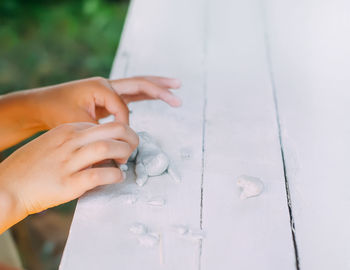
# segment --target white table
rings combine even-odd
[[[178,94],[184,100],[182,109],[173,109],[160,102],[143,102],[132,105],[131,125],[136,131],[146,130],[156,137],[179,169],[182,176],[182,183],[178,184],[165,175],[151,179],[146,186],[140,188],[134,182],[134,176],[130,171],[124,184],[104,187],[90,193],[79,200],[60,269],[204,269],[212,270],[219,269],[350,269],[350,176],[349,172],[350,94],[350,2],[346,0],[321,1],[311,0],[298,1],[262,0],[134,0],[130,7],[121,43],[111,74],[111,78],[151,74],[178,77],[184,84]],[[262,178],[266,188],[261,196],[241,201],[235,181],[242,173]],[[133,222],[141,222],[161,236],[160,244],[154,248],[146,248],[138,245],[137,238],[128,231]],[[206,237],[202,240],[192,240],[178,235],[172,228],[180,223],[196,230],[204,230]],[[164,207],[152,207],[143,202],[152,196],[163,196],[167,202]],[[134,204],[126,204],[120,199],[121,193],[138,192],[139,200]]]

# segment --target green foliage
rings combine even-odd
[[[0,94],[17,90],[33,88],[93,76],[101,76],[108,77],[121,34],[129,1],[92,0],[0,0]],[[28,250],[21,250],[23,262],[27,269],[57,269],[62,251],[62,249],[52,250],[52,242],[45,239],[43,247],[37,243],[25,244],[26,249],[35,249],[34,254],[44,254],[40,263],[41,267],[33,267],[38,264]],[[61,215],[72,215],[77,201],[72,201],[37,215],[44,215],[50,211],[61,213]],[[0,160],[8,156],[15,150],[40,134],[38,134],[1,153]],[[26,223],[30,223],[32,217],[27,217]]]
[[[108,76],[121,33],[128,5],[128,1],[86,0],[67,1],[49,0],[1,0],[0,5],[0,94],[17,90],[47,85],[93,76]]]

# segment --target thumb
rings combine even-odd
[[[79,111],[75,113],[72,117],[72,121],[70,122],[87,122],[97,124],[97,120],[88,112],[84,110],[79,110]]]

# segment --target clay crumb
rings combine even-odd
[[[136,194],[130,193],[123,193],[119,195],[120,200],[125,204],[132,204],[136,203],[137,199],[138,201],[138,196]]]
[[[129,229],[130,232],[134,234],[142,235],[147,233],[147,228],[144,224],[140,223],[136,223],[132,225],[131,225]]]
[[[187,234],[189,230],[187,226],[183,225],[177,225],[173,227],[175,232],[178,234],[183,236],[183,235]]]
[[[193,240],[201,240],[205,238],[205,233],[202,231],[194,231],[190,230],[188,233],[188,236]]]
[[[122,164],[119,166],[120,170],[124,172],[128,170],[128,165],[124,164]]]
[[[263,183],[259,178],[251,176],[243,175],[237,178],[237,186],[241,189],[241,193],[240,198],[242,199],[246,199],[252,197],[257,196],[261,194],[264,188],[264,184]]]
[[[150,233],[143,235],[138,238],[139,244],[141,246],[149,248],[155,247],[159,242],[159,235],[154,233]]]
[[[154,197],[150,199],[147,202],[148,205],[155,206],[164,206],[166,204],[166,200],[164,198],[160,197]]]
[[[180,183],[181,181],[181,177],[178,171],[173,164],[170,164],[167,170],[167,171],[169,175],[176,183]]]

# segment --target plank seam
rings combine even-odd
[[[289,214],[293,245],[294,249],[296,270],[300,270],[300,262],[297,242],[296,237],[296,229],[294,220],[293,215],[292,202],[289,185],[288,176],[285,157],[283,140],[282,136],[281,127],[281,123],[279,113],[278,100],[277,95],[277,91],[275,82],[275,78],[272,66],[271,49],[270,45],[266,18],[265,16],[264,1],[261,1],[264,32],[264,39],[266,56],[270,80],[272,91],[274,107],[275,110],[276,122],[278,129],[278,133],[282,163],[283,167],[283,171],[287,201],[288,210]]]
[[[201,172],[201,188],[200,193],[201,191],[200,204],[200,229],[203,230],[203,209],[204,187],[204,180],[205,162],[206,130],[206,126],[207,118],[206,120],[207,102],[207,47],[208,25],[208,19],[209,15],[208,14],[207,1],[204,1],[203,8],[203,42],[202,46],[203,58],[203,86],[202,84],[203,92],[203,99],[202,122],[202,149]],[[198,269],[201,270],[202,250],[203,245],[203,241],[201,238],[199,241],[199,252]]]

